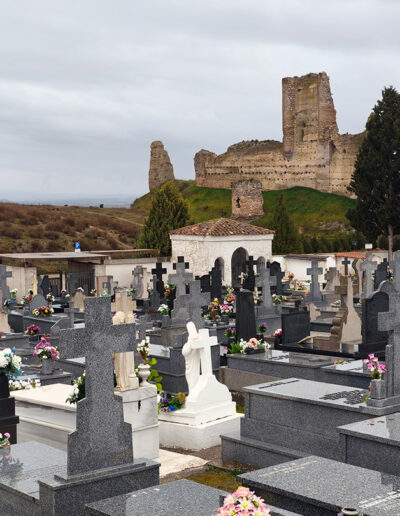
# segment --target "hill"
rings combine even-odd
[[[7,203],[0,203],[0,252],[31,252],[73,250],[75,241],[80,241],[82,250],[126,249],[134,247],[145,218],[149,213],[152,194],[148,193],[135,201],[130,208],[111,208],[38,205],[26,205]],[[346,197],[321,192],[307,188],[297,187],[287,190],[263,192],[265,216],[252,223],[264,227],[270,227],[272,215],[281,193],[284,197],[289,211],[301,232],[310,236],[323,236],[332,238],[344,231],[351,230],[345,215],[347,210],[354,205],[355,201]],[[221,217],[229,217],[231,213],[231,190],[197,187],[194,181],[175,180],[175,183],[182,195],[188,202],[193,223]]]
[[[332,237],[343,231],[350,231],[350,225],[345,215],[348,209],[355,206],[355,200],[339,195],[320,192],[311,188],[296,187],[284,190],[263,192],[265,217],[252,222],[256,225],[269,228],[271,224],[272,214],[281,194],[284,198],[289,212],[302,233],[312,236],[325,236]],[[186,181],[176,180],[175,183],[184,198],[188,201],[191,217],[194,223],[221,217],[229,217],[231,213],[231,191],[227,189],[220,189],[201,187],[197,187],[194,181]],[[148,214],[151,203],[151,194],[148,193],[135,201],[132,205],[131,220],[139,223]]]

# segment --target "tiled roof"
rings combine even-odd
[[[261,235],[274,234],[274,231],[235,220],[224,218],[220,218],[218,219],[212,220],[188,226],[172,231],[170,235],[211,236],[221,237],[235,235]]]
[[[340,252],[335,255],[338,258],[365,259],[366,257],[366,253],[362,252],[358,252],[354,251],[355,252]]]

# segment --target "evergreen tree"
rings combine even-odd
[[[301,239],[303,247],[304,253],[307,254],[311,254],[312,252],[311,240],[306,235],[302,235]]]
[[[367,134],[362,143],[356,162],[349,190],[357,196],[356,208],[349,210],[347,215],[353,227],[358,230],[363,232],[368,239],[375,241],[380,234],[388,235],[389,260],[393,255],[393,235],[400,230],[400,95],[393,86],[383,89],[382,99],[377,102],[366,124]]]
[[[314,235],[311,239],[311,243],[312,253],[317,253],[319,250],[319,242],[316,236]]]
[[[293,222],[287,210],[283,195],[281,194],[278,199],[274,212],[272,220],[272,229],[275,230],[275,234],[273,242],[273,254],[301,253],[302,249],[301,240]]]
[[[171,243],[169,235],[172,230],[185,226],[189,223],[189,210],[187,202],[183,199],[175,186],[172,182],[165,182],[153,195],[152,202],[149,215],[144,224],[142,232],[139,236],[137,244],[137,248],[150,248],[159,249],[161,256],[171,256]]]

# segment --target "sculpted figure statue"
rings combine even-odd
[[[189,333],[188,341],[184,345],[182,349],[182,353],[185,359],[185,375],[188,385],[189,391],[189,395],[198,381],[200,376],[200,366],[201,362],[200,349],[196,348],[192,345],[199,341],[199,335],[196,330],[195,324],[191,322],[187,324],[187,328]]]
[[[138,380],[134,372],[134,352],[125,352],[121,353],[113,354],[114,368],[116,374],[117,382],[116,390],[120,392],[138,388]],[[113,324],[134,323],[134,318],[133,314],[129,314],[126,318],[124,312],[117,312],[113,318]]]

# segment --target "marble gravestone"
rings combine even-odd
[[[29,309],[28,311],[30,315],[32,315],[32,311],[37,308],[40,308],[44,306],[46,307],[48,306],[48,302],[42,294],[38,294],[34,296],[33,297],[29,304]]]
[[[158,290],[159,280],[158,280],[156,275],[153,275],[151,282],[152,284],[152,289],[149,296],[149,304],[153,312],[153,313],[157,313],[161,303],[160,302],[160,294]]]
[[[185,360],[185,374],[189,392],[183,408],[178,411],[170,412],[161,412],[159,416],[160,424],[160,439],[162,446],[179,447],[187,449],[202,449],[220,444],[220,433],[234,427],[238,430],[240,418],[236,413],[236,404],[232,401],[232,397],[227,387],[219,382],[213,374],[212,366],[211,347],[217,345],[217,338],[209,336],[209,330],[205,329],[196,330],[194,322],[187,323],[188,338],[182,349],[182,354]]]
[[[323,295],[320,290],[319,277],[323,272],[322,268],[318,267],[318,260],[314,259],[311,262],[311,268],[307,268],[307,274],[311,276],[311,280],[310,291],[309,295],[306,297],[306,302],[312,302],[316,304],[316,306],[320,306],[324,301]]]
[[[270,275],[270,269],[267,267],[262,267],[256,280],[256,286],[262,288],[262,303],[257,313],[261,316],[276,313],[275,309],[275,305],[273,304],[271,292],[271,287],[276,286],[277,282],[276,277]]]
[[[213,267],[211,271],[210,278],[210,285],[211,299],[215,299],[216,298],[220,300],[222,300],[222,275],[221,270],[219,270],[215,267]]]
[[[7,312],[3,310],[1,306],[0,307],[0,333],[10,333],[11,331],[11,329],[8,322],[8,316]],[[0,293],[0,299],[1,297],[1,291]]]
[[[10,298],[10,290],[7,284],[7,278],[11,278],[12,277],[12,273],[11,271],[7,271],[7,269],[5,265],[0,264],[0,286],[1,296],[0,300],[1,302],[1,306],[3,306],[3,304],[6,300]]]
[[[115,291],[115,303],[114,301],[115,312],[124,312],[125,316],[132,315],[134,310],[136,307],[136,301],[133,300],[131,296],[128,296],[127,289],[123,288],[117,288]]]
[[[72,296],[71,297],[71,301],[73,302],[74,306],[78,311],[83,312],[85,308],[85,301],[86,297],[85,293],[80,290],[76,290]]]
[[[176,298],[174,304],[174,313],[176,309],[180,314],[182,310],[187,310],[190,319],[195,325],[197,329],[204,328],[204,320],[202,316],[202,307],[208,306],[211,300],[209,292],[201,293],[201,282],[198,280],[194,280],[189,282],[189,294],[182,295]]]
[[[133,461],[131,425],[124,422],[122,398],[114,394],[114,387],[112,353],[132,351],[135,344],[136,324],[122,324],[114,326],[111,323],[111,303],[109,297],[94,297],[85,300],[85,328],[60,330],[59,347],[62,358],[86,357],[86,397],[77,403],[76,418],[76,431],[68,436],[68,449],[65,460],[58,459],[58,464],[67,464],[54,472],[50,469],[43,471],[40,460],[37,464],[37,471],[31,474],[32,481],[39,484],[38,494],[28,499],[24,494],[23,484],[11,499],[6,484],[0,475],[0,513],[5,513],[5,507],[14,506],[14,512],[21,515],[41,514],[62,516],[83,514],[85,504],[112,496],[119,495],[158,484],[159,480],[159,464],[146,460]],[[61,452],[48,447],[45,454],[47,462],[56,453]],[[28,453],[35,448],[35,443],[30,443]],[[16,446],[16,454],[24,451]]]
[[[243,339],[247,341],[251,338],[256,337],[257,335],[254,300],[252,292],[245,290],[237,292],[236,299],[236,320],[237,340]]]
[[[193,279],[193,274],[185,272],[189,267],[189,264],[184,261],[184,257],[180,256],[178,258],[178,262],[172,265],[176,272],[175,274],[169,274],[168,279],[169,284],[175,285],[176,289],[176,297],[174,303],[174,307],[171,313],[171,323],[175,326],[185,326],[190,317],[188,308],[180,302],[179,298],[186,295],[186,284],[191,282]]]
[[[143,282],[143,267],[141,266],[136,266],[132,272],[132,274],[134,278],[132,283],[132,287],[134,290],[133,299],[142,298],[143,296],[144,287]]]
[[[388,342],[388,333],[385,331],[379,331],[378,326],[378,314],[381,312],[387,312],[389,309],[389,299],[387,290],[390,285],[388,282],[382,282],[377,289],[371,296],[363,299],[362,304],[362,344],[359,349],[359,351],[363,351],[365,356],[370,353],[384,352],[385,347]]]

